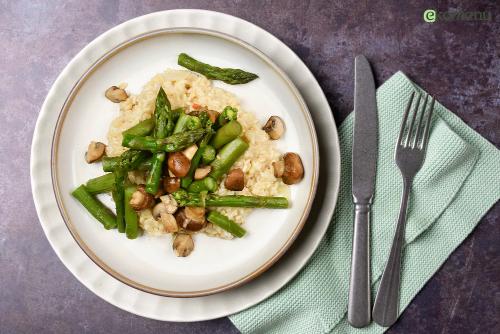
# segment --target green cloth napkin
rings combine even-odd
[[[426,160],[414,183],[410,200],[402,273],[400,310],[404,310],[419,291],[453,251],[467,236],[486,212],[500,197],[500,151],[470,128],[441,104],[436,103]],[[338,203],[332,222],[318,249],[304,269],[287,285],[268,299],[253,307],[230,317],[231,321],[244,333],[383,333],[386,329],[373,323],[365,329],[356,329],[349,326],[346,319],[351,253],[353,221],[353,208],[351,196],[351,157],[353,120],[352,113],[340,127],[342,177]],[[412,91],[423,91],[399,71],[377,90],[377,99],[379,123],[379,151],[371,235],[372,249],[372,297],[375,295],[389,252],[395,231],[402,189],[402,179],[393,158],[395,144],[405,106]]]

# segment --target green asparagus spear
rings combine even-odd
[[[220,151],[219,156],[211,163],[212,169],[209,175],[215,179],[215,180],[219,180],[223,175],[227,173],[232,166],[239,158],[248,149],[249,145],[242,139],[239,137],[226,144]]]
[[[145,136],[151,134],[155,126],[155,119],[153,118],[149,118],[140,122],[134,126],[121,133],[124,134],[128,134],[140,136]]]
[[[239,207],[254,208],[288,208],[288,201],[286,197],[255,196],[232,195],[222,196],[212,195],[208,195],[205,200],[207,206]]]
[[[104,172],[112,172],[116,169],[118,164],[119,164],[120,158],[119,156],[115,157],[103,157],[101,161],[102,161],[102,167]]]
[[[183,132],[185,129],[188,118],[189,120],[189,115],[188,115],[185,113],[181,113],[177,121],[173,132],[174,134]]]
[[[112,172],[117,168],[120,161],[120,157],[103,157],[102,160],[102,165],[104,172]],[[149,171],[151,167],[152,163],[152,157],[149,158],[141,162],[134,168],[133,167],[134,170],[145,171]],[[127,170],[131,170],[133,169],[127,168]],[[139,152],[144,152],[142,151],[136,151]]]
[[[174,126],[174,123],[172,119],[171,109],[171,105],[169,100],[167,96],[162,87],[160,87],[156,100],[155,105],[155,110],[154,114],[155,120],[155,125],[154,132],[153,136],[158,139],[164,138],[170,134]]]
[[[129,170],[135,170],[146,161],[149,157],[150,153],[138,150],[127,150],[118,157],[105,157],[102,159],[103,167],[104,172],[112,172],[118,169]]]
[[[146,188],[146,192],[155,195],[158,191],[159,187],[163,169],[164,162],[166,158],[166,152],[159,152],[154,154],[150,171],[147,177],[145,190]]]
[[[181,189],[172,194],[180,206],[211,207],[232,207],[255,208],[274,208],[279,209],[288,208],[288,202],[287,198],[283,197],[254,196],[234,195],[225,195],[225,196],[210,194],[204,196],[201,194],[189,193]]]
[[[202,127],[202,123],[199,117],[190,115],[184,113],[182,114],[181,114],[176,124],[173,132],[174,134],[184,132],[182,131],[187,131],[197,129]]]
[[[172,115],[172,120],[174,121],[174,125],[182,113],[185,113],[185,109],[182,107],[174,109],[171,111]]]
[[[122,170],[118,170],[114,172],[115,176],[115,181],[113,185],[112,193],[112,197],[115,203],[116,211],[116,224],[120,233],[125,232],[124,211],[125,211],[124,202],[124,192],[125,172]]]
[[[220,227],[234,236],[240,238],[244,236],[247,232],[241,226],[224,215],[216,211],[212,211],[208,214],[207,219],[208,221]]]
[[[161,86],[156,99],[155,115],[154,113],[155,121],[154,138],[158,139],[162,139],[171,134],[174,129],[174,122],[172,118],[171,105],[166,94]],[[152,194],[156,194],[159,188],[161,176],[163,171],[163,166],[166,156],[165,152],[158,152],[153,155],[151,170],[150,170],[146,182],[146,191]]]
[[[155,127],[155,119],[156,118],[152,117],[147,119],[140,122],[134,126],[123,132],[122,134],[127,134],[139,136],[145,136],[150,135],[153,131]],[[171,111],[172,115],[172,119],[173,123],[178,119],[181,113],[184,113],[184,108],[177,108]]]
[[[255,74],[251,73],[238,69],[226,68],[221,68],[213,66],[200,62],[184,53],[181,53],[178,58],[178,64],[192,71],[197,72],[205,76],[210,79],[215,80],[220,80],[226,83],[231,84],[244,84],[259,77]]]
[[[125,198],[124,202],[125,210],[125,231],[127,238],[132,239],[137,238],[139,230],[138,227],[138,216],[134,209],[130,205],[130,201],[134,192],[135,192],[136,188],[135,186],[130,186],[125,189]]]
[[[228,143],[239,136],[242,132],[242,127],[238,121],[232,120],[217,130],[217,131],[213,139],[211,144],[217,149]]]
[[[88,192],[85,186],[81,185],[72,192],[72,196],[76,198],[87,210],[90,214],[100,222],[101,222],[105,229],[109,230],[110,229],[116,228],[116,218],[114,214],[102,203]]]
[[[188,188],[188,191],[192,193],[199,193],[203,191],[212,192],[214,192],[217,188],[217,183],[212,177],[208,176],[200,180],[197,180],[191,183]],[[182,184],[182,179],[181,181],[181,186]]]
[[[205,128],[210,127],[212,127],[213,124],[209,117],[208,112],[204,111],[200,112],[202,113],[199,113],[198,118],[199,118],[201,123],[201,127]]]
[[[128,150],[121,154],[119,164],[117,165],[117,169],[121,169],[125,171],[134,170],[143,162],[150,157],[150,153],[137,150]]]
[[[157,139],[150,137],[143,137],[128,135],[124,135],[122,144],[123,146],[140,150],[149,150],[155,152],[165,151],[166,152],[178,152],[200,140],[207,131],[204,129],[197,129],[195,130],[174,134],[164,139]]]
[[[200,163],[204,149],[205,149],[213,134],[213,130],[211,130],[211,125],[208,125],[207,132],[200,143],[199,147],[195,154],[191,160],[190,168],[186,176],[181,179],[181,187],[187,189],[193,180],[194,174]]]
[[[113,173],[108,173],[101,176],[88,180],[85,186],[87,191],[93,195],[101,193],[111,192],[115,181],[115,177]]]
[[[186,124],[186,130],[192,130],[197,129],[202,127],[202,123],[199,117],[195,116],[189,116],[189,118]]]
[[[116,207],[117,224],[119,232],[124,232],[124,222],[123,218],[124,212],[123,202],[124,192],[124,186],[125,180],[127,176],[127,171],[136,169],[138,165],[145,161],[149,153],[134,150],[130,150],[123,153],[119,158],[120,158],[116,164],[113,172],[114,176],[114,182],[112,188],[112,196],[115,203]]]
[[[216,123],[216,128],[220,127],[233,120],[237,120],[237,117],[238,109],[230,106],[226,106],[218,117]]]
[[[210,145],[206,145],[202,152],[202,162],[204,165],[208,165],[209,164],[214,160],[215,160],[216,155],[216,151],[214,147]]]
[[[157,152],[161,151],[160,147],[162,139],[158,140],[151,136],[144,136],[124,135],[122,141],[122,146],[137,150]]]

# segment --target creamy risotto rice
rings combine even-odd
[[[154,112],[156,96],[161,85],[170,100],[173,109],[181,107],[189,108],[194,104],[205,106],[209,109],[221,112],[227,105],[238,108],[238,122],[242,125],[243,133],[249,144],[249,148],[234,166],[242,169],[245,175],[245,188],[241,191],[230,191],[224,188],[224,182],[222,182],[216,194],[234,194],[268,196],[281,196],[289,198],[289,189],[281,180],[274,177],[272,162],[278,160],[280,156],[266,132],[262,130],[262,126],[253,113],[242,110],[238,100],[234,95],[222,89],[213,87],[211,81],[202,76],[183,70],[166,70],[165,72],[155,75],[143,88],[139,95],[130,95],[126,101],[120,103],[120,115],[112,121],[108,134],[108,145],[106,149],[107,156],[118,156],[126,150],[121,144],[123,131],[152,116]],[[147,234],[154,235],[166,234],[161,223],[157,222],[152,215],[151,210],[147,209],[140,212],[140,226]],[[221,212],[239,224],[243,224],[246,216],[250,213],[252,209],[238,208],[216,208]],[[219,227],[209,223],[203,230],[206,234],[227,239],[233,238],[233,236]],[[129,179],[136,184],[144,183],[144,176],[137,172],[129,173]],[[120,88],[127,87],[123,83]]]

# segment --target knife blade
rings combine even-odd
[[[348,320],[351,325],[358,328],[367,326],[371,320],[370,266],[369,239],[371,205],[374,193],[378,144],[378,121],[374,78],[368,60],[362,55],[355,57],[354,118],[354,128],[352,154],[352,193],[355,210],[350,283],[348,313]]]

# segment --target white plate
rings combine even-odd
[[[208,30],[170,28],[146,34],[133,38],[110,51],[89,69],[72,91],[62,109],[54,136],[52,157],[54,189],[65,222],[81,248],[106,272],[125,283],[144,291],[166,296],[199,296],[227,290],[252,279],[267,269],[287,250],[302,228],[310,209],[316,188],[319,160],[316,136],[311,117],[301,96],[286,76],[266,57],[252,47],[229,36]],[[274,142],[283,152],[290,151],[298,153],[302,159],[305,171],[304,179],[298,184],[291,187],[291,208],[284,210],[256,209],[247,217],[245,227],[248,232],[244,238],[227,241],[201,234],[194,235],[195,248],[189,257],[180,258],[173,255],[171,235],[159,237],[145,236],[132,241],[113,230],[107,231],[70,195],[71,191],[88,180],[103,174],[100,164],[87,165],[83,160],[88,143],[93,140],[105,141],[107,130],[111,121],[118,113],[118,105],[108,101],[102,93],[109,87],[120,82],[128,83],[127,91],[137,95],[152,77],[168,68],[177,68],[177,56],[183,51],[205,62],[225,67],[247,69],[259,74],[259,79],[247,84],[233,86],[218,82],[213,84],[237,95],[244,110],[254,113],[263,125],[271,115],[279,115],[286,123],[286,134],[278,141]]]
[[[252,305],[274,292],[296,274],[313,252],[327,227],[334,205],[338,189],[339,155],[335,125],[325,98],[315,80],[305,66],[286,46],[264,31],[249,23],[233,17],[217,13],[195,10],[178,10],[151,14],[127,22],[110,30],[91,43],[74,58],[61,74],[52,88],[43,106],[37,125],[33,141],[31,170],[34,199],[43,228],[54,249],[68,269],[84,284],[101,297],[117,306],[138,314],[157,319],[176,321],[191,321],[218,317],[233,313]],[[306,98],[320,133],[326,135],[325,128],[330,131],[325,139],[329,141],[320,144],[329,154],[329,158],[334,158],[323,172],[323,182],[320,186],[323,192],[315,205],[313,217],[306,226],[307,234],[300,237],[300,245],[292,249],[292,254],[286,257],[261,278],[239,288],[211,296],[185,299],[178,299],[155,296],[132,288],[114,279],[105,273],[89,260],[71,237],[58,211],[50,181],[50,145],[58,114],[70,93],[71,89],[79,79],[98,59],[118,45],[137,36],[160,29],[188,27],[208,29],[229,34],[255,46],[272,58],[277,64],[287,72]],[[107,249],[99,249],[103,242],[122,242],[116,240],[116,233],[104,233],[100,230],[86,230],[81,225],[77,230],[88,234],[82,238],[91,243],[93,232],[110,235],[91,245],[103,257]],[[266,253],[267,261],[244,265],[235,257],[231,265],[238,267],[240,271],[227,282],[241,277],[241,268],[255,273],[255,268],[269,261],[270,253]],[[82,171],[68,169],[63,180],[72,180],[71,188],[92,174],[83,175]],[[111,62],[112,67],[103,73],[113,75],[108,83],[102,83],[103,87],[120,79],[130,81],[129,77],[123,77],[123,71],[113,71],[113,66],[119,68],[121,64]],[[282,115],[292,115],[293,124],[298,124],[301,120],[298,113],[284,114],[284,108],[292,107],[271,94],[266,100],[276,100]],[[127,271],[126,263],[115,262],[111,257],[105,259],[127,275],[134,275],[136,270]],[[154,280],[144,282],[149,286],[165,290],[169,287],[157,276]],[[74,144],[105,132],[104,128],[93,133],[77,135]],[[75,166],[83,151],[76,149],[68,162],[70,166]],[[146,73],[132,79],[137,89],[151,73]],[[152,62],[147,68],[155,72],[164,68],[162,60],[157,63]],[[175,291],[192,291],[193,285],[175,285]],[[296,136],[289,139],[296,144],[298,139],[307,140],[307,136],[296,131]],[[89,87],[88,96],[96,96],[97,91],[102,92],[102,87]],[[299,145],[296,150],[301,154],[308,155],[307,145]],[[62,203],[70,205],[69,198],[63,199],[68,189],[61,189]],[[210,247],[212,240],[202,241],[199,248]],[[258,221],[250,221],[249,231],[253,226],[258,231]],[[72,151],[64,145],[58,149],[68,154]],[[238,67],[238,61],[228,61],[227,65]],[[143,283],[147,275],[133,277]],[[219,281],[209,288],[216,288],[226,283]],[[264,85],[279,84],[280,80],[265,82]],[[326,200],[328,205],[321,209],[321,200]],[[96,226],[95,222],[86,222],[86,226]],[[76,116],[71,122],[76,125],[79,120]],[[134,51],[133,46],[121,52]],[[280,225],[275,235],[286,225]],[[217,272],[213,271],[207,274],[217,276]],[[254,250],[261,249],[262,245],[256,245]],[[77,212],[78,207],[67,211]],[[280,95],[288,90],[282,88]],[[213,240],[223,245],[224,241]],[[315,183],[312,178],[308,185]],[[265,73],[273,77],[271,71]],[[73,111],[67,115],[77,115]],[[68,141],[72,136],[65,136]],[[134,52],[141,52],[140,48]],[[86,109],[83,103],[82,110]]]

